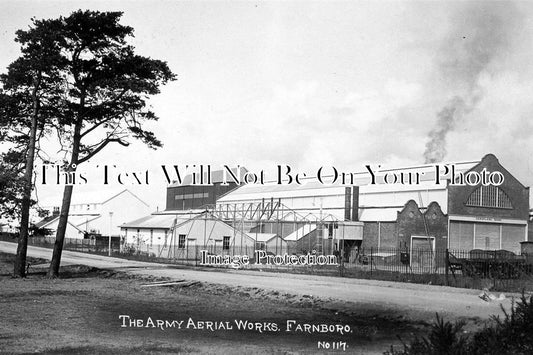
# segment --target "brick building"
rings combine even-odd
[[[503,249],[515,252],[520,252],[520,242],[528,240],[529,199],[529,188],[523,185],[501,165],[494,155],[488,154],[481,161],[461,171],[465,174],[472,172],[480,173],[485,169],[489,172],[500,172],[505,179],[500,186],[475,184],[475,186],[465,185],[455,185],[449,180],[441,186],[429,186],[426,192],[433,191],[433,200],[426,206],[415,201],[416,193],[396,214],[384,213],[387,208],[383,206],[374,211],[375,220],[365,219],[362,247],[387,248],[428,248],[460,250],[470,250],[474,249],[491,250]],[[364,218],[365,210],[372,206],[360,206]],[[381,204],[387,200],[387,194],[382,194]],[[417,194],[422,193],[418,189]]]
[[[289,225],[276,221],[276,225],[284,225],[282,232],[271,228],[260,232],[278,233],[283,238],[302,246],[313,246],[318,239],[324,251],[342,245],[346,248],[403,249],[423,249],[442,250],[446,248],[465,250],[479,249],[488,250],[504,249],[520,253],[520,242],[528,241],[529,201],[529,190],[501,165],[494,155],[488,154],[479,161],[431,164],[393,169],[383,169],[376,173],[375,183],[370,183],[368,171],[353,174],[354,186],[324,185],[310,179],[305,185],[277,185],[273,183],[262,185],[244,185],[220,198],[217,203],[218,207],[258,205],[265,201],[277,201],[291,211],[304,215],[312,215],[317,219],[316,227],[304,232],[304,228],[291,229]],[[503,183],[498,186],[492,185],[484,186],[479,182],[459,186],[463,177],[480,175],[484,171],[488,173],[497,172],[503,176]],[[340,232],[345,223],[359,224],[363,233],[348,234]],[[387,178],[403,176],[414,177],[411,183],[386,183]],[[323,227],[330,222],[335,222],[339,227],[330,237]],[[289,235],[298,229],[295,241],[290,240]],[[443,170],[453,167],[455,175]]]
[[[213,172],[211,186],[201,186],[188,183],[170,185],[167,190],[167,210],[158,214],[176,215],[200,213],[209,208],[216,217],[242,234],[269,234],[276,241],[280,238],[285,241],[290,252],[304,253],[314,250],[328,254],[342,251],[348,258],[362,248],[366,250],[372,248],[385,257],[396,254],[399,248],[410,256],[412,265],[417,263],[415,250],[496,250],[521,251],[521,242],[533,241],[527,227],[531,224],[529,190],[501,165],[495,155],[489,154],[478,161],[421,165],[394,169],[379,169],[372,178],[367,170],[353,173],[351,187],[344,184],[324,184],[311,177],[306,178],[305,184],[282,184],[272,181],[262,184],[222,185],[221,173]],[[497,183],[484,185],[478,181],[460,184],[463,177],[480,175],[484,172],[497,173],[503,179]],[[403,176],[409,179],[407,183],[397,182]]]
[[[223,184],[223,170],[212,171],[209,180],[211,185],[205,185],[193,184],[193,175],[190,174],[185,176],[181,184],[174,182],[167,187],[166,206],[166,211],[179,210],[177,211],[204,208],[214,205],[219,197],[235,189],[238,185],[234,182],[229,180],[227,184]],[[204,176],[204,181],[208,181],[207,176]],[[231,170],[235,173],[235,169]]]

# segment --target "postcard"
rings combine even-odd
[[[298,1],[0,1],[0,353],[83,354],[336,354],[527,354],[533,349],[531,293],[533,289],[533,158],[533,68],[533,2]]]

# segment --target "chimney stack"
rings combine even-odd
[[[359,214],[359,186],[353,186],[352,189],[352,216],[351,220],[354,221],[359,221],[358,212]]]
[[[350,187],[346,187],[345,190],[345,209],[344,207],[345,212],[344,214],[345,220],[352,221],[358,221],[359,197],[359,186],[354,186]]]

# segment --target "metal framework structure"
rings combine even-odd
[[[191,240],[197,240],[198,228],[192,233],[194,225],[200,228],[205,245],[201,246],[213,253],[233,253],[238,254],[244,251],[266,248],[267,251],[274,251],[278,254],[290,250],[297,253],[299,249],[321,253],[326,252],[333,253],[333,243],[335,248],[344,249],[339,241],[344,239],[344,223],[348,224],[353,222],[346,222],[320,209],[320,213],[316,213],[303,209],[297,211],[283,204],[280,199],[271,198],[253,202],[231,203],[221,203],[205,206],[203,210],[198,210],[195,216],[190,215],[186,222],[174,218],[162,245],[146,247],[146,252],[150,252],[159,257],[165,257],[171,259],[192,260],[196,257],[195,248],[200,247],[198,244],[189,244]],[[207,246],[215,238],[214,224],[208,222],[217,220],[233,228],[231,245],[224,247],[222,242],[216,238],[214,245]],[[262,240],[267,234],[276,235],[272,241],[268,243]],[[184,223],[189,223],[185,231],[182,227]],[[252,246],[244,240],[253,240]],[[340,228],[333,237],[333,230]],[[177,232],[181,226],[181,232]]]
[[[281,199],[275,199],[265,200],[264,198],[259,202],[229,203],[218,203],[215,205],[207,206],[207,210],[211,211],[214,215],[223,220],[228,222],[235,221],[248,221],[260,223],[268,221],[272,222],[276,221],[295,222],[308,222],[317,223],[338,221],[338,218],[330,214],[321,212],[318,215],[310,212],[304,214],[300,213],[295,210],[288,207],[281,202]]]

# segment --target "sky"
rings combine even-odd
[[[18,44],[13,41],[15,30],[29,27],[31,18],[54,18],[81,9],[124,12],[121,22],[136,29],[131,42],[139,54],[166,61],[179,80],[168,84],[150,102],[160,119],[147,125],[165,145],[155,151],[136,143],[129,147],[111,146],[86,164],[88,174],[102,174],[95,166],[116,165],[117,171],[128,172],[148,170],[155,173],[148,186],[93,183],[75,187],[75,194],[108,195],[127,187],[155,208],[164,209],[166,184],[160,172],[160,165],[188,164],[241,165],[252,171],[269,170],[279,164],[288,164],[296,171],[312,172],[322,166],[333,166],[347,172],[359,171],[368,163],[389,167],[399,167],[428,162],[480,160],[485,154],[494,153],[503,165],[526,186],[533,185],[533,65],[533,2],[415,1],[284,1],[14,1],[0,0],[0,72],[20,54]],[[59,201],[62,186],[37,186],[37,193],[45,206]]]

